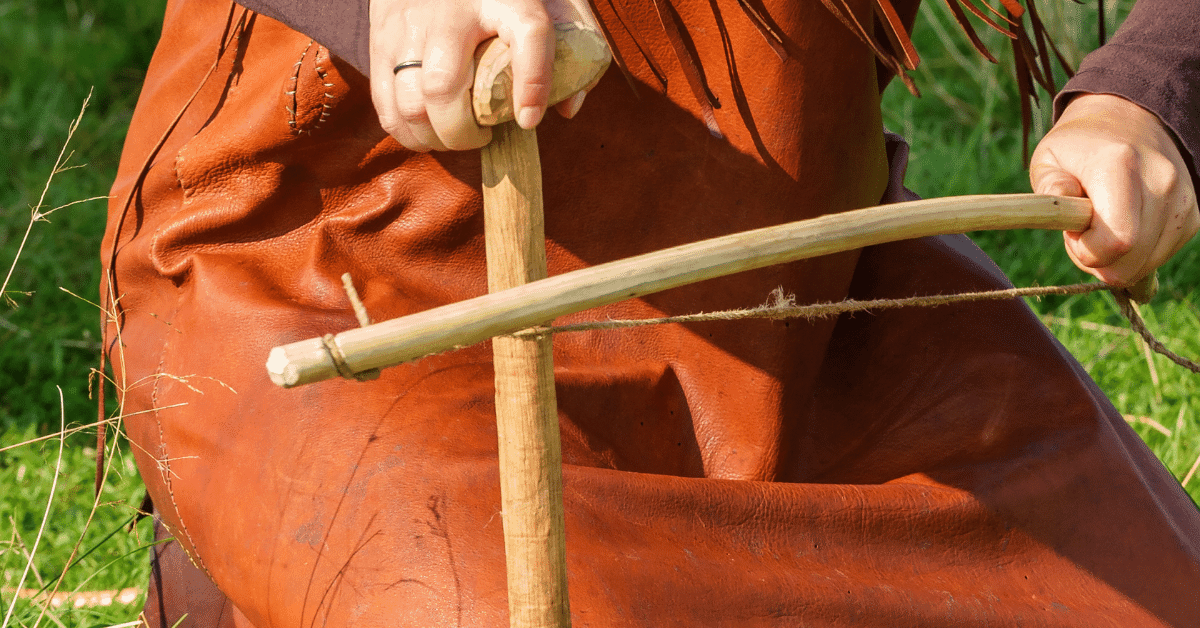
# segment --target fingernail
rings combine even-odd
[[[531,106],[521,107],[517,114],[516,120],[521,127],[525,129],[532,129],[539,123],[543,115],[543,110],[539,107]]]
[[[585,98],[588,93],[586,89],[575,94],[568,98],[564,118],[571,119],[575,117],[581,109]]]

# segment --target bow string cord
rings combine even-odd
[[[753,308],[728,310],[654,318],[601,320],[526,329],[509,335],[521,336],[630,328],[650,325],[755,319],[781,320],[799,318],[811,321],[838,316],[847,313],[870,312],[907,307],[934,307],[948,304],[1056,295],[1074,295],[1105,291],[1112,292],[1122,315],[1129,321],[1132,328],[1147,344],[1151,349],[1190,371],[1200,374],[1200,364],[1170,351],[1147,327],[1126,290],[1097,281],[1061,286],[1041,286],[891,299],[858,300],[848,299],[838,302],[797,305],[794,296],[785,294],[782,288],[776,288],[765,303]]]
[[[890,299],[857,300],[797,305],[794,295],[786,294],[781,286],[770,293],[766,302],[753,308],[725,310],[655,318],[598,320],[560,325],[534,327],[501,336],[522,337],[601,330],[611,330],[663,324],[756,319],[782,320],[799,318],[811,321],[860,312],[871,312],[908,307],[934,307],[958,303],[1004,300],[1021,297],[1032,297],[1077,295],[1105,291],[1111,292],[1121,313],[1150,349],[1166,357],[1176,364],[1200,375],[1200,363],[1181,356],[1168,349],[1147,327],[1128,290],[1100,282],[1086,282],[1059,286],[1038,286]],[[361,325],[366,326],[371,322],[353,284],[350,273],[342,275],[346,295]],[[342,376],[361,380],[378,378],[377,368],[357,375],[350,372],[339,351],[330,350],[329,354]],[[331,334],[323,340],[328,349],[335,345]],[[464,347],[456,346],[448,350],[455,350]]]

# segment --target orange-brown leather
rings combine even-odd
[[[365,79],[314,41],[264,16],[206,0],[172,0],[115,183],[104,253],[120,323],[107,329],[128,435],[162,521],[224,597],[180,576],[158,580],[169,590],[152,617],[169,626],[188,607],[199,626],[502,626],[507,617],[489,345],[484,344],[391,369],[373,382],[333,381],[288,391],[270,385],[263,364],[270,347],[357,325],[338,277],[350,271],[374,320],[388,319],[486,292],[477,152],[414,154],[402,149],[377,126]],[[853,315],[823,322],[721,322],[558,335],[553,342],[563,446],[571,609],[575,626],[1194,626],[1200,624],[1200,513],[1079,368],[1021,302]],[[873,55],[818,2],[765,1],[760,8],[786,37],[788,58],[782,61],[734,0],[674,0],[671,11],[716,103],[708,125],[652,0],[597,4],[638,90],[610,71],[570,124],[550,115],[540,128],[551,274],[707,237],[874,204],[890,183]],[[742,273],[568,318],[637,317],[756,305],[779,285],[801,302],[950,292],[1004,285],[1001,274],[965,238],[932,238]],[[872,3],[854,0],[848,6],[868,18]],[[176,552],[164,559],[181,573],[189,570]]]

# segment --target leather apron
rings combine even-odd
[[[163,526],[179,542],[161,549],[147,611],[151,621],[170,625],[185,612],[195,626],[505,626],[507,611],[489,343],[385,370],[375,382],[331,381],[288,391],[271,385],[263,365],[270,347],[357,326],[339,277],[349,271],[374,321],[396,317],[486,293],[478,153],[408,153],[379,129],[364,77],[313,40],[269,18],[214,0],[172,0],[120,165],[102,257],[111,278],[102,288],[115,314],[107,336],[129,438]],[[1200,626],[1200,514],[1085,374],[1020,301],[847,316],[835,320],[715,322],[557,335],[553,345],[563,449],[570,602],[574,626]],[[611,69],[571,123],[550,114],[540,128],[550,274],[725,234],[874,204],[897,191],[902,158],[884,142],[876,65],[871,52],[818,2],[766,0],[761,7],[786,38],[786,58],[776,53],[733,0],[678,0],[665,18],[653,0],[629,0],[598,6],[632,81]],[[559,319],[635,318],[754,306],[778,286],[800,303],[990,289],[1007,281],[964,237],[904,242],[742,273]],[[854,12],[869,17],[869,2],[851,1]]]

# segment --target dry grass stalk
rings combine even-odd
[[[60,401],[60,419],[61,427],[59,439],[59,451],[49,495],[44,515],[32,548],[28,553],[29,558],[16,588],[18,591],[22,589],[30,571],[33,567],[34,557],[44,534],[46,525],[48,521],[62,467],[62,457],[65,446],[65,401],[61,387],[57,387]],[[16,607],[19,596],[15,596],[10,604],[0,628],[6,628],[11,620],[12,615]]]
[[[110,606],[114,604],[127,605],[134,603],[144,591],[139,588],[127,588],[119,590],[86,591],[72,592],[60,592],[51,596],[40,589],[30,589],[5,589],[3,593],[9,595],[15,594],[17,598],[35,600],[42,604],[55,608],[69,607],[74,608],[81,608]]]
[[[1130,423],[1140,423],[1146,425],[1170,438],[1173,434],[1172,430],[1164,426],[1160,423],[1149,417],[1143,416],[1123,415],[1123,418]]]
[[[1196,460],[1193,464],[1184,478],[1181,482],[1181,486],[1182,486],[1186,489],[1187,486],[1200,467],[1200,456],[1198,456]]]
[[[1132,331],[1126,328],[1087,321],[1076,321],[1066,317],[1044,316],[1043,321],[1048,327],[1056,324],[1066,326],[1076,326],[1084,330],[1127,336],[1132,335]]]
[[[42,211],[49,188],[55,176],[60,173],[81,166],[66,166],[74,153],[68,153],[67,148],[84,115],[92,94],[90,89],[89,94],[84,100],[78,115],[69,126],[67,138],[62,147],[52,170],[45,183],[37,204],[31,208],[30,219],[4,280],[0,285],[0,297],[7,299],[14,308],[17,304],[8,296],[7,287],[10,282],[33,227],[36,222],[45,220],[47,216],[63,208],[85,202],[107,198],[107,195],[74,201],[47,211]]]

